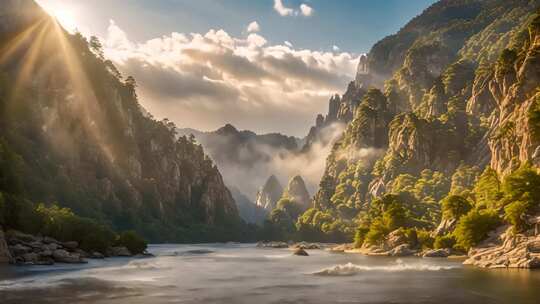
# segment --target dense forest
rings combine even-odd
[[[356,247],[384,246],[397,236],[414,248],[450,248],[463,252],[487,238],[490,231],[504,225],[510,225],[515,233],[528,233],[532,227],[528,219],[540,212],[540,176],[538,172],[540,145],[538,112],[540,99],[540,14],[538,1],[501,1],[449,0],[437,2],[407,24],[397,33],[380,40],[361,62],[356,80],[350,83],[344,95],[331,97],[329,114],[319,118],[321,128],[335,121],[347,122],[347,129],[334,145],[312,207],[296,217],[294,228],[290,230],[290,221],[277,218],[267,221],[267,226],[288,227],[285,234],[274,238],[293,238],[316,241],[354,242]],[[313,128],[309,135],[315,138],[318,128]]]
[[[252,229],[240,219],[233,199],[214,163],[192,137],[178,136],[174,124],[166,119],[158,122],[138,102],[136,80],[132,77],[124,77],[104,55],[100,41],[94,37],[87,39],[80,34],[68,34],[32,1],[9,1],[3,4],[0,26],[0,224],[6,229],[17,229],[29,233],[49,235],[64,241],[75,241],[100,250],[116,241],[115,232],[134,231],[152,242],[179,242],[248,240]]]

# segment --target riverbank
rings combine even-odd
[[[381,246],[366,246],[359,248],[355,248],[353,244],[343,244],[327,249],[333,252],[339,252],[353,254],[360,254],[368,256],[405,257],[413,256],[425,258],[445,258],[453,260],[462,260],[464,265],[470,265],[482,268],[495,269],[540,269],[540,235],[536,235],[532,230],[525,233],[515,234],[510,226],[503,226],[498,229],[490,233],[488,238],[475,247],[471,248],[467,253],[461,252],[450,248],[432,249],[428,249],[422,250],[417,248],[413,248],[402,239],[394,235]]]
[[[5,232],[0,229],[0,263],[8,263],[18,265],[52,265],[56,263],[75,264],[86,264],[88,259],[103,259],[106,257],[128,257],[137,256],[124,246],[114,246],[106,248],[105,252],[93,251],[86,251],[82,249],[77,241],[70,241],[62,242],[47,236],[37,236],[28,234],[13,230],[9,230]],[[138,256],[151,256],[145,252]]]

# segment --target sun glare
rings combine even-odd
[[[60,4],[49,3],[45,1],[39,1],[40,4],[45,11],[56,19],[64,29],[73,34],[78,28],[75,11],[71,8],[64,5]]]

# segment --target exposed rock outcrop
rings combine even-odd
[[[283,192],[283,188],[276,177],[273,175],[268,178],[268,179],[263,187],[258,191],[256,199],[256,205],[261,207],[268,211],[270,211],[274,209]]]
[[[477,247],[471,249],[468,254],[469,258],[463,263],[469,265],[473,265],[485,268],[525,268],[527,269],[540,268],[540,236],[529,236],[522,234],[513,235],[512,228],[510,228],[500,230],[489,239],[485,241]]]
[[[4,241],[6,251],[0,251],[5,259],[1,262],[10,262],[22,265],[51,265],[55,263],[67,263],[72,264],[87,263],[86,259],[102,259],[106,257],[103,254],[98,252],[86,252],[80,248],[78,243],[74,241],[60,242],[50,237],[43,237],[22,233],[18,231],[10,230],[5,234],[5,239],[2,230],[0,230],[0,249],[2,249],[2,241]],[[125,247],[111,247],[106,250],[108,257],[130,257],[134,255]],[[150,256],[145,251],[142,256]]]

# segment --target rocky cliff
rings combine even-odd
[[[281,197],[283,192],[283,188],[277,179],[273,174],[268,179],[262,188],[258,192],[256,198],[256,205],[264,209],[268,212],[272,211],[275,208],[278,201]]]
[[[476,197],[469,195],[483,167],[490,166],[501,179],[525,164],[538,165],[540,150],[537,138],[539,85],[538,38],[538,19],[536,11],[540,5],[540,1],[476,1],[444,0],[436,3],[406,25],[397,33],[378,42],[360,63],[357,79],[352,83],[344,96],[332,98],[328,116],[318,119],[317,125],[322,126],[327,118],[342,117],[347,124],[346,130],[334,146],[327,160],[326,170],[314,199],[315,210],[308,210],[302,220],[307,230],[325,226],[317,220],[324,218],[330,226],[342,220],[340,231],[347,235],[347,227],[355,227],[361,238],[376,239],[376,235],[386,235],[395,222],[383,224],[384,218],[376,219],[387,212],[408,212],[415,219],[404,226],[420,229],[434,229],[439,224],[442,200],[446,195],[461,194],[474,204]],[[403,211],[389,211],[387,206],[393,206]],[[351,97],[350,102],[343,103],[346,95]]]
[[[14,197],[21,197],[36,202],[57,203],[72,209],[78,214],[112,224],[117,229],[135,229],[154,241],[193,241],[198,227],[222,227],[235,229],[240,223],[235,203],[218,170],[199,144],[185,137],[176,137],[176,127],[168,121],[157,121],[147,114],[138,102],[135,81],[132,77],[123,78],[111,62],[103,58],[99,41],[92,39],[88,41],[79,34],[69,35],[51,18],[30,0],[9,0],[2,3],[3,8],[0,17],[0,133],[4,154],[18,160],[16,165],[12,163],[12,174],[20,183],[19,189],[8,187],[0,188],[9,206],[14,205]],[[210,233],[199,237],[206,239],[214,238]]]

